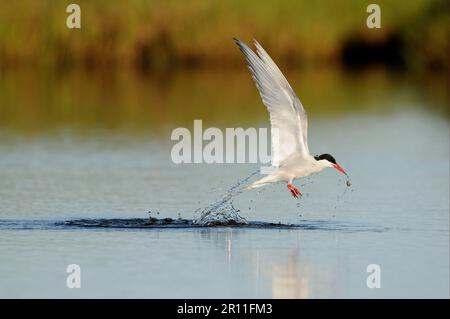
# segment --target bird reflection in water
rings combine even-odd
[[[335,278],[332,271],[315,266],[302,260],[300,255],[298,249],[294,249],[289,253],[287,262],[275,264],[272,269],[272,297],[279,299],[296,299],[313,298],[319,295],[325,298],[331,298],[335,293]]]

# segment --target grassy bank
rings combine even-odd
[[[125,66],[151,70],[165,70],[180,66],[196,67],[201,66],[227,67],[242,62],[231,39],[235,35],[249,42],[254,36],[283,64],[338,64],[342,62],[342,52],[348,43],[355,38],[376,47],[394,34],[401,40],[400,52],[407,66],[419,68],[449,69],[447,60],[449,49],[448,2],[444,0],[378,1],[382,11],[382,29],[370,31],[365,24],[367,16],[366,7],[371,2],[350,0],[343,1],[323,0],[319,2],[287,0],[275,1],[223,1],[201,0],[184,1],[102,0],[76,0],[81,7],[82,19],[82,30],[71,30],[66,27],[66,6],[71,2],[44,0],[22,0],[18,1],[2,1],[0,5],[0,65],[7,67],[25,64],[37,64],[58,68],[74,66],[95,67]]]

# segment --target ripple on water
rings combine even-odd
[[[76,219],[60,221],[44,220],[0,220],[0,230],[60,230],[83,229],[165,229],[229,227],[244,229],[286,229],[334,231],[359,232],[363,231],[380,232],[389,230],[388,228],[374,225],[366,225],[328,220],[304,220],[297,224],[278,223],[258,221],[249,221],[245,223],[237,223],[231,220],[206,224],[199,224],[195,220],[179,218],[178,219],[166,218],[143,218],[121,219],[116,218],[106,219]]]

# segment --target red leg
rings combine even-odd
[[[297,198],[302,195],[300,191],[291,184],[289,182],[287,186],[289,190],[290,190],[293,197]]]

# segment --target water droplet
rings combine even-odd
[[[239,215],[240,210],[237,210],[233,205],[233,201],[234,197],[242,193],[243,189],[241,185],[246,182],[254,175],[259,171],[253,173],[245,179],[240,180],[233,186],[221,197],[217,200],[208,206],[202,209],[199,209],[200,214],[199,218],[194,221],[195,224],[200,225],[228,225],[232,223],[235,224],[247,224],[247,220]]]

